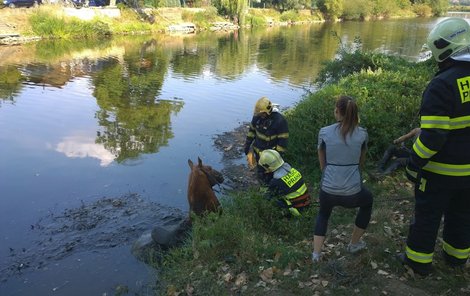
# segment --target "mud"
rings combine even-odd
[[[222,152],[223,157],[222,158],[223,168],[222,172],[225,178],[226,178],[225,185],[231,188],[236,188],[239,190],[247,189],[252,186],[258,186],[259,184],[256,177],[255,171],[248,168],[246,158],[243,150],[249,123],[244,123],[235,129],[221,134],[214,137],[214,145],[218,150]]]
[[[89,204],[84,203],[78,208],[64,210],[62,213],[52,213],[40,219],[36,224],[32,225],[30,231],[38,238],[30,247],[18,249],[10,247],[10,254],[8,262],[0,270],[0,282],[6,281],[9,277],[21,274],[29,270],[40,269],[55,261],[79,252],[112,248],[135,241],[142,233],[155,226],[163,225],[173,220],[183,219],[188,215],[180,210],[163,206],[157,203],[141,199],[137,194],[130,194],[125,196],[114,198],[105,197]]]

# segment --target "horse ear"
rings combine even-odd
[[[190,168],[192,169],[193,167],[193,162],[189,159],[188,158],[188,163]]]
[[[198,157],[198,166],[201,167],[202,167],[202,159],[201,161],[200,157]]]

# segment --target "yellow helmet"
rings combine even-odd
[[[279,168],[284,164],[284,161],[280,155],[276,150],[268,149],[267,150],[263,150],[260,155],[259,164],[261,166],[268,172],[273,172]]]
[[[254,115],[256,115],[264,112],[268,114],[268,115],[272,113],[273,106],[270,100],[266,97],[261,97],[256,103],[254,110]]]
[[[441,62],[450,57],[452,58],[470,46],[470,26],[467,21],[461,18],[452,17],[442,21],[431,30],[427,39],[427,45],[431,51],[436,61]]]

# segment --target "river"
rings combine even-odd
[[[130,294],[151,295],[149,285],[155,281],[155,271],[131,256],[130,247],[141,231],[170,211],[187,212],[186,186],[189,169],[187,160],[200,158],[217,169],[222,169],[221,154],[214,146],[214,136],[233,129],[250,120],[254,104],[260,96],[266,96],[283,108],[295,105],[307,91],[314,91],[312,84],[323,62],[334,58],[339,45],[337,35],[347,47],[358,37],[364,49],[399,55],[411,60],[416,60],[431,28],[439,18],[410,19],[318,24],[239,31],[234,33],[206,33],[184,36],[153,36],[121,37],[108,40],[75,42],[49,41],[0,48],[0,296],[19,295],[113,295],[126,288]],[[110,220],[89,221],[80,216],[81,228],[66,227],[70,219],[78,219],[77,209],[87,209],[98,204],[103,212],[112,211]],[[148,210],[144,213],[119,211],[123,198]],[[115,241],[97,242],[106,231],[114,232]],[[122,229],[129,229],[129,223],[134,223],[128,235],[121,237]],[[125,214],[133,218],[132,222],[120,217]]]

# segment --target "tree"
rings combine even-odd
[[[445,15],[449,7],[449,3],[448,0],[429,0],[429,4],[431,8],[434,15],[436,16],[440,16]]]
[[[244,14],[246,13],[248,5],[248,1],[246,0],[215,0],[211,3],[216,7],[219,14],[228,16],[233,20],[240,20],[244,19]]]
[[[324,14],[327,19],[331,19],[333,20],[337,19],[342,16],[344,3],[343,0],[318,0],[317,4],[320,11]]]

